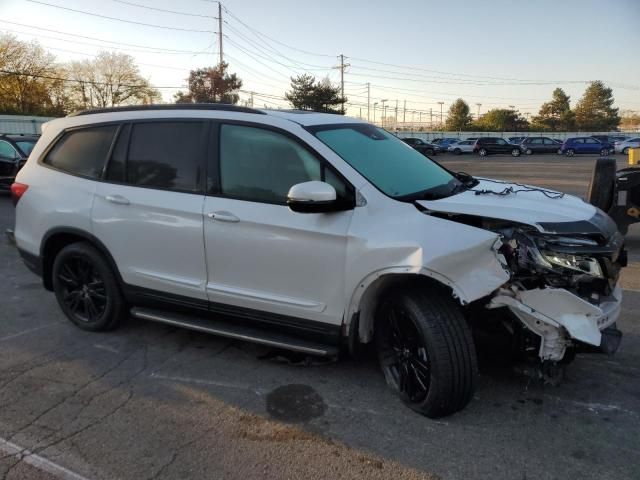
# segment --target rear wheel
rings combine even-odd
[[[525,152],[526,155],[531,155],[533,153],[531,149],[526,149]]]
[[[379,358],[386,380],[390,387],[397,391],[402,401],[415,411],[432,418],[449,415],[464,408],[473,396],[477,372],[477,358],[470,330],[458,306],[447,292],[420,288],[409,288],[389,295],[378,310],[376,322],[376,341]]]
[[[455,155],[459,155],[461,154],[461,150],[459,148],[455,148],[453,151],[453,152]]]
[[[625,147],[622,151],[623,156],[624,155],[628,155],[629,151],[629,147]]]
[[[596,162],[593,171],[591,181],[588,192],[588,202],[606,212],[611,208],[613,201],[613,197],[615,184],[617,164],[615,159],[611,158],[599,158]]]
[[[80,242],[65,246],[55,258],[52,271],[52,279],[53,287],[58,303],[68,319],[81,329],[92,331],[103,331],[115,328],[126,315],[126,306],[114,273],[101,253],[88,243]]]
[[[488,153],[486,149],[484,148],[480,148],[478,152],[480,156],[486,156]]]
[[[565,155],[569,157],[570,157],[574,156],[575,152],[573,149],[568,149],[567,151],[566,149]]]
[[[608,156],[610,152],[609,149],[601,149],[600,154],[600,155],[604,157]]]
[[[521,150],[518,148],[514,148],[513,150],[512,148],[511,155],[514,157],[519,157],[521,153]]]

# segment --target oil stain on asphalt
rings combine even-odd
[[[271,391],[266,398],[266,408],[268,413],[274,418],[282,421],[298,423],[305,422],[324,415],[327,409],[327,405],[319,394],[311,386],[300,384],[291,384],[278,387]]]

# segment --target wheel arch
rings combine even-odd
[[[349,333],[350,341],[350,349],[354,348],[353,339],[361,343],[369,343],[373,338],[375,327],[375,315],[380,302],[389,291],[405,286],[418,284],[426,288],[435,288],[444,289],[450,293],[452,297],[462,304],[466,304],[467,300],[460,288],[447,278],[433,271],[422,269],[416,272],[409,268],[393,267],[372,273],[358,283],[351,297],[348,310],[345,318],[347,323],[344,331]]]
[[[40,256],[42,263],[42,277],[44,287],[48,290],[53,290],[52,273],[54,260],[57,254],[65,247],[73,243],[82,242],[87,242],[97,249],[105,258],[115,274],[121,286],[123,283],[122,278],[115,262],[112,256],[104,244],[96,237],[92,234],[84,230],[70,227],[58,227],[49,230],[43,237],[40,250]]]

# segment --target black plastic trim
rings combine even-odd
[[[36,255],[19,248],[18,247],[18,251],[24,263],[30,271],[41,277],[43,273],[42,262],[41,256]]]

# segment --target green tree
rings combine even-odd
[[[602,81],[594,81],[589,84],[582,97],[578,102],[575,109],[576,124],[579,129],[585,131],[609,131],[617,129],[621,119],[618,114],[619,110],[613,107],[614,100],[611,88],[606,87]]]
[[[512,109],[492,109],[487,112],[478,120],[473,125],[473,129],[484,131],[525,131],[529,129],[529,124],[525,118],[520,115],[520,113]]]
[[[621,121],[619,126],[623,129],[628,130],[637,130],[640,126],[640,114],[631,110],[626,110],[621,112]]]
[[[468,129],[472,122],[472,117],[470,114],[470,110],[469,106],[462,98],[458,98],[450,107],[447,116],[445,129],[449,131],[459,131]]]
[[[235,73],[231,74],[227,73],[228,64],[224,62],[214,67],[202,68],[191,71],[188,80],[188,92],[177,92],[174,97],[176,103],[219,103],[236,104],[240,98],[238,92],[242,87],[242,82]]]
[[[340,87],[332,85],[328,78],[326,78],[318,82],[313,75],[303,74],[291,79],[291,90],[285,93],[285,97],[295,109],[327,113],[344,114],[344,103],[348,100],[341,96]]]
[[[552,100],[543,104],[540,109],[538,115],[532,119],[533,129],[548,131],[569,131],[575,129],[575,114],[571,111],[570,104],[570,97],[560,88],[556,88],[552,94]]]

